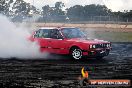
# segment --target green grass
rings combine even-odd
[[[132,32],[105,32],[97,31],[99,32],[94,32],[95,39],[96,38],[106,40],[113,42],[132,42]]]

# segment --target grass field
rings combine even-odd
[[[132,42],[132,31],[128,31],[131,29],[127,30],[126,28],[126,30],[122,29],[114,29],[100,28],[82,28],[82,29],[84,32],[89,38],[98,39],[106,40],[112,42]]]
[[[113,42],[132,42],[132,32],[94,32],[95,38],[107,40]]]

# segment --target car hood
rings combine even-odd
[[[110,43],[110,42],[102,40],[95,39],[91,39],[87,38],[88,39],[82,38],[75,38],[71,39],[66,40],[68,41],[81,42],[83,43],[94,44],[99,44],[106,43]]]

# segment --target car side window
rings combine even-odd
[[[37,31],[36,32],[34,36],[36,38],[49,38],[49,30],[47,29],[41,29]]]
[[[62,36],[59,30],[57,29],[51,29],[50,32],[50,38],[57,39],[62,39]]]
[[[34,37],[37,38],[41,38],[43,30],[42,32],[42,30],[38,30],[37,32],[36,30]]]
[[[44,29],[42,34],[42,38],[50,38],[49,35],[49,29]]]

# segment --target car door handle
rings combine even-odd
[[[52,42],[50,40],[47,42]]]

